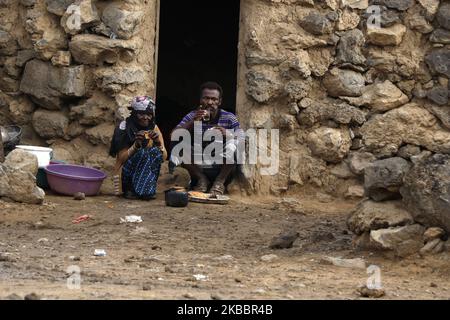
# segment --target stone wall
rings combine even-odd
[[[437,153],[450,153],[450,108],[448,100],[448,79],[450,75],[450,0],[242,0],[239,51],[237,112],[244,128],[280,128],[280,172],[274,176],[261,176],[259,167],[243,166],[249,190],[264,193],[277,193],[313,187],[337,195],[361,196],[364,167],[377,159],[402,157],[409,162],[411,157],[426,151]],[[93,0],[0,0],[0,124],[18,124],[24,127],[24,143],[52,146],[58,159],[110,170],[113,163],[107,152],[115,121],[123,117],[131,97],[138,94],[154,94],[155,60],[156,0],[97,1]],[[368,28],[367,21],[374,22],[373,13],[366,13],[370,4],[381,7],[380,29]],[[79,8],[81,16],[80,22],[74,21],[73,8]]]
[[[0,5],[0,124],[20,124],[24,130],[22,142],[26,143],[52,146],[56,159],[93,166],[109,171],[115,161],[107,153],[116,120],[121,119],[128,113],[126,107],[133,96],[144,94],[155,94],[155,59],[156,1],[142,0],[112,1],[77,0],[1,0]],[[77,12],[80,18],[77,22]]]
[[[366,1],[346,0],[249,0],[242,3],[242,24],[241,29],[238,113],[245,127],[277,128],[281,130],[280,174],[271,177],[258,175],[258,168],[247,166],[244,171],[252,189],[264,192],[280,193],[313,187],[336,195],[363,196],[364,167],[376,160],[399,156],[410,162],[410,157],[425,151],[448,153],[450,149],[448,82],[450,66],[450,1],[441,0],[382,0]],[[379,5],[380,19],[373,15],[370,5]],[[379,21],[381,28],[370,27],[371,23]]]

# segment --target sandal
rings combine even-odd
[[[194,187],[194,191],[202,192],[205,193],[208,189],[209,182],[207,178],[205,177],[201,177],[198,181],[196,186]]]
[[[224,183],[215,181],[213,185],[210,190],[210,192],[213,196],[222,195],[225,193],[225,188]]]

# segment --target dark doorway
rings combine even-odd
[[[199,106],[199,88],[202,83],[208,81],[216,81],[223,87],[224,93],[222,108],[235,113],[237,78],[237,64],[240,0],[219,0],[214,1],[198,0],[186,1],[160,0],[160,17],[158,59],[157,92],[156,100],[157,106],[157,122],[164,136],[166,147],[170,146],[170,132],[188,112]]]

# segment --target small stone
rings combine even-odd
[[[430,283],[430,287],[437,288],[438,286],[438,285],[432,282]]]
[[[143,291],[151,291],[152,289],[151,285],[149,284],[144,284],[143,287]]]
[[[430,241],[424,246],[421,248],[419,253],[422,255],[428,255],[437,254],[443,252],[445,248],[445,242],[438,238]]]
[[[29,293],[31,294],[27,294],[24,298],[24,300],[41,300],[41,297],[35,293]]]
[[[39,240],[38,238],[38,243],[47,243],[49,240],[46,238],[40,238]]]
[[[85,194],[81,192],[76,192],[78,193],[75,193],[73,197],[74,197],[74,200],[85,200]]]
[[[358,287],[357,291],[362,297],[377,298],[383,297],[385,295],[385,291],[382,289],[371,289],[366,286],[364,286],[359,288]]]
[[[6,300],[23,300],[23,298],[18,295],[14,293],[9,295],[6,298]]]
[[[442,228],[438,227],[431,227],[426,230],[424,234],[424,242],[427,243],[435,239],[440,239],[444,240],[443,237],[445,236],[445,232]]]
[[[361,259],[362,258],[348,259],[344,259],[336,257],[324,257],[319,261],[323,264],[329,264],[340,267],[355,269],[366,269],[366,264],[365,260]]]
[[[70,255],[69,260],[74,261],[79,261],[82,259],[78,256],[71,256]]]
[[[272,249],[285,249],[292,248],[293,244],[298,237],[299,237],[299,233],[294,231],[290,231],[290,232],[283,233],[276,237],[272,239],[271,243],[269,247]]]

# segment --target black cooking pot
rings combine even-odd
[[[165,191],[165,201],[167,206],[178,207],[185,207],[187,206],[189,201],[188,194],[186,191],[175,188],[172,188]]]

